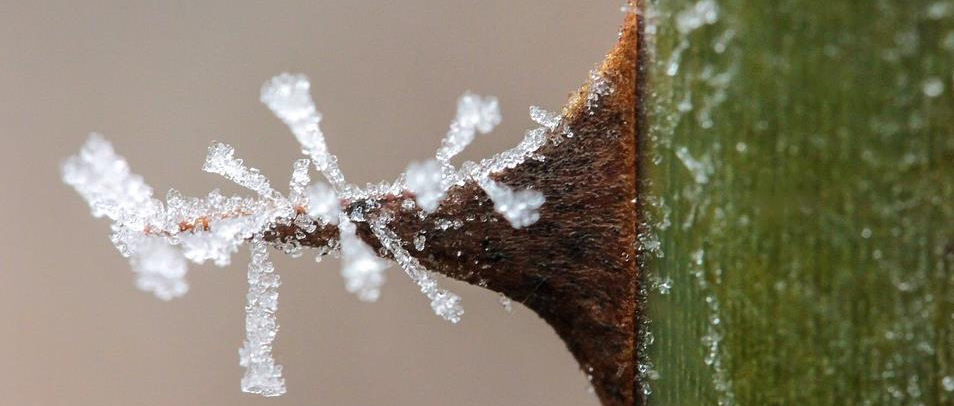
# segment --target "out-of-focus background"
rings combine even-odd
[[[393,266],[379,303],[365,304],[345,292],[334,258],[315,264],[310,253],[298,259],[272,254],[282,278],[276,358],[284,365],[288,393],[277,401],[241,393],[237,351],[244,336],[245,254],[236,254],[230,267],[190,266],[190,294],[167,303],[135,289],[129,266],[108,241],[108,220],[92,218],[84,201],[60,181],[59,161],[78,150],[90,131],[100,131],[161,196],[172,186],[189,195],[202,195],[212,188],[242,192],[223,178],[200,171],[210,139],[228,142],[251,165],[259,168],[278,185],[285,184],[299,152],[292,135],[257,101],[261,83],[283,70],[308,74],[330,148],[337,154],[350,181],[361,183],[393,178],[409,161],[431,157],[454,114],[456,98],[465,90],[499,96],[504,120],[494,133],[479,137],[462,158],[480,158],[514,145],[532,125],[526,110],[531,103],[557,110],[616,40],[622,1],[521,0],[360,2],[344,1],[249,2],[5,1],[0,1],[0,213],[0,305],[5,319],[0,325],[0,405],[596,405],[596,399],[563,343],[539,317],[517,304],[509,314],[490,291],[447,280],[441,282],[463,297],[466,313],[461,325],[451,325],[434,316],[423,295]]]

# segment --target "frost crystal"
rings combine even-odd
[[[415,194],[415,199],[417,203],[425,212],[430,213],[436,210],[444,196],[444,191],[441,184],[442,178],[441,165],[435,160],[428,160],[421,163],[413,163],[409,164],[406,170],[406,184],[409,190]]]
[[[320,219],[323,224],[337,224],[340,216],[340,208],[337,196],[330,186],[321,182],[317,182],[307,188],[308,203],[307,210],[309,215]]]
[[[933,98],[938,96],[942,94],[944,89],[944,84],[942,80],[936,77],[929,77],[924,83],[922,87],[922,92],[927,96]]]
[[[307,197],[305,193],[305,188],[311,180],[308,172],[310,161],[309,159],[300,159],[295,161],[293,168],[293,173],[289,185],[289,200],[294,204],[300,206],[307,206]]]
[[[357,295],[360,300],[368,302],[373,302],[377,300],[380,294],[380,288],[385,279],[383,271],[388,267],[387,263],[376,255],[372,249],[355,234],[356,226],[347,219],[343,219],[340,226],[340,235],[342,259],[343,266],[341,272],[346,282],[346,290]]]
[[[209,148],[206,161],[202,169],[207,172],[219,174],[239,185],[254,191],[264,197],[271,196],[276,193],[271,187],[267,178],[254,168],[247,168],[241,159],[234,158],[234,149],[230,146],[223,143],[213,142]]]
[[[373,232],[386,250],[391,253],[395,260],[412,280],[419,286],[422,293],[431,300],[431,306],[436,314],[453,323],[458,323],[464,311],[460,304],[460,298],[454,294],[438,287],[437,282],[423,266],[402,247],[399,238],[390,230],[386,226],[386,219],[379,219],[371,224]]]
[[[532,120],[552,131],[558,126],[561,120],[561,116],[557,114],[549,112],[537,106],[530,106],[530,116]]]
[[[230,256],[237,251],[239,246],[259,228],[253,216],[221,219],[210,223],[210,231],[199,231],[181,236],[180,240],[186,258],[196,263],[202,264],[207,260],[211,260],[218,266],[227,266],[230,262]]]
[[[343,190],[345,186],[345,179],[337,164],[337,158],[328,152],[324,136],[319,126],[321,116],[317,111],[309,91],[311,82],[303,75],[296,75],[285,73],[273,78],[263,85],[260,100],[272,110],[274,114],[286,124],[302,146],[302,152],[311,158],[316,167],[337,190]]]
[[[610,94],[614,91],[612,84],[609,80],[601,75],[596,71],[591,71],[586,104],[587,110],[590,115],[594,114],[596,108],[601,98]]]
[[[498,303],[508,312],[512,312],[512,300],[509,298],[501,294],[498,299]]]
[[[419,234],[413,239],[414,246],[417,251],[422,251],[425,247],[426,238],[424,234]]]
[[[441,163],[442,177],[442,185],[444,189],[462,181],[449,160],[462,151],[473,141],[476,131],[486,134],[490,132],[501,120],[498,101],[493,96],[484,98],[466,91],[458,100],[456,117],[452,122],[448,131],[442,140],[441,147],[437,150],[435,157]]]
[[[945,376],[942,380],[942,385],[945,391],[950,392],[954,392],[954,376]]]
[[[94,217],[106,216],[113,220],[119,220],[123,216],[132,216],[145,217],[152,214],[150,210],[153,189],[145,184],[141,176],[132,173],[125,159],[115,154],[110,143],[103,139],[100,134],[92,133],[78,155],[68,158],[62,166],[62,174],[65,182],[75,188],[80,195],[89,203]]]
[[[282,395],[286,391],[281,373],[282,367],[276,364],[272,356],[272,343],[278,331],[278,325],[274,314],[277,309],[279,278],[274,272],[273,264],[269,261],[265,244],[260,238],[256,238],[250,243],[251,259],[248,269],[249,288],[246,307],[246,339],[243,346],[239,351],[240,357],[240,365],[245,367],[246,371],[241,381],[241,387],[244,392],[258,394],[269,397]]]
[[[515,147],[502,152],[495,155],[491,158],[481,160],[479,164],[469,161],[462,164],[460,177],[473,179],[479,182],[483,179],[488,177],[490,174],[513,168],[521,164],[528,158],[534,156],[539,148],[546,144],[547,140],[546,133],[546,128],[540,127],[526,132],[523,140]]]
[[[514,228],[520,228],[528,226],[536,222],[540,216],[538,210],[545,200],[543,194],[537,191],[531,190],[522,190],[515,192],[508,186],[492,180],[488,178],[481,181],[480,185],[494,203],[495,210],[506,218]]]
[[[136,284],[139,289],[153,293],[158,299],[167,300],[184,295],[188,290],[188,285],[184,280],[187,270],[185,259],[181,253],[159,238],[151,237],[143,240],[130,260],[131,265],[137,276]]]
[[[442,145],[436,154],[437,159],[443,162],[447,162],[472,142],[476,131],[485,134],[490,132],[501,120],[497,98],[491,97],[484,98],[466,91],[458,100],[456,117],[442,141]]]
[[[718,19],[719,8],[716,2],[712,0],[701,0],[685,10],[679,13],[676,17],[676,28],[681,34],[686,34],[695,30],[706,24],[714,24]]]
[[[708,182],[710,176],[714,170],[711,161],[707,159],[701,160],[697,160],[691,156],[686,147],[678,147],[675,153],[678,159],[684,164],[691,174],[695,182],[699,184],[704,184]]]

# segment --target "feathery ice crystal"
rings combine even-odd
[[[496,98],[480,96],[467,92],[458,99],[457,112],[433,159],[411,164],[396,180],[362,188],[347,182],[337,163],[337,158],[329,152],[319,125],[321,118],[309,93],[310,83],[303,75],[278,74],[262,86],[261,101],[291,129],[307,159],[295,160],[287,197],[274,189],[266,176],[237,158],[231,146],[213,141],[202,169],[222,176],[256,193],[254,197],[224,196],[216,189],[203,198],[186,197],[172,188],[163,202],[153,197],[153,189],[130,170],[127,163],[102,136],[93,133],[78,154],[62,163],[62,178],[88,202],[94,216],[112,219],[111,240],[123,256],[128,257],[136,276],[136,285],[165,301],[182,295],[189,289],[185,280],[187,260],[201,264],[208,260],[225,267],[241,244],[249,242],[252,256],[248,269],[248,290],[246,310],[246,339],[240,352],[240,364],[247,369],[240,385],[243,391],[274,397],[286,392],[280,368],[270,354],[278,326],[276,316],[279,278],[268,258],[264,234],[278,225],[293,225],[308,233],[320,226],[337,226],[338,239],[319,251],[319,256],[333,251],[342,254],[342,272],[346,289],[364,301],[374,301],[379,297],[387,262],[356,234],[356,223],[366,223],[382,248],[419,287],[438,316],[457,324],[463,312],[459,296],[439,287],[433,275],[403,247],[410,245],[418,251],[424,249],[425,237],[421,232],[411,241],[402,241],[389,226],[389,215],[368,216],[363,210],[347,210],[359,201],[373,206],[375,199],[409,193],[414,199],[404,199],[403,209],[416,209],[424,220],[438,208],[451,187],[475,181],[493,202],[495,210],[515,228],[527,227],[539,219],[538,209],[546,202],[543,193],[529,189],[516,190],[490,177],[529,158],[544,159],[535,152],[549,141],[556,143],[572,134],[565,128],[557,135],[562,117],[531,106],[531,118],[542,126],[528,131],[523,141],[515,147],[478,162],[464,162],[458,170],[450,161],[470,144],[477,133],[488,134],[501,120]],[[271,243],[288,253],[300,255],[301,246],[296,241]],[[311,182],[308,165],[313,165],[326,182]],[[435,225],[445,229],[447,220],[434,218]]]
[[[249,290],[247,295],[246,314],[246,339],[243,346],[239,351],[240,365],[247,368],[241,382],[242,391],[269,396],[277,396],[285,393],[284,380],[281,375],[282,366],[276,365],[271,353],[272,344],[277,331],[277,322],[274,314],[277,309],[279,278],[274,272],[274,268],[268,257],[266,246],[260,237],[256,237],[250,242],[251,261],[248,267]]]

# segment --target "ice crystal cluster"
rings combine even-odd
[[[278,328],[276,318],[279,278],[268,258],[266,233],[278,226],[295,226],[300,235],[290,241],[269,242],[289,254],[300,255],[302,248],[296,240],[320,227],[337,227],[338,239],[319,249],[318,258],[332,251],[341,255],[345,288],[363,301],[376,301],[389,263],[356,234],[357,223],[366,223],[387,257],[395,261],[427,298],[435,314],[453,323],[459,322],[463,313],[459,296],[440,287],[431,272],[408,252],[407,245],[423,251],[427,240],[421,232],[411,241],[402,241],[390,227],[390,215],[368,215],[364,210],[348,210],[352,203],[364,201],[363,208],[374,208],[379,198],[407,194],[402,208],[416,209],[423,220],[436,211],[450,188],[472,181],[479,185],[492,201],[496,211],[515,228],[527,227],[540,219],[539,210],[546,200],[541,192],[530,189],[516,189],[491,178],[492,174],[517,166],[528,158],[543,159],[535,151],[558,135],[546,136],[561,124],[560,116],[532,106],[530,116],[542,126],[528,131],[520,145],[478,162],[464,162],[458,170],[450,160],[466,148],[478,133],[487,134],[501,121],[497,99],[466,93],[458,99],[456,116],[432,159],[411,163],[396,181],[361,187],[348,183],[326,144],[320,125],[321,117],[312,100],[309,81],[304,76],[285,73],[268,80],[261,89],[261,100],[291,130],[307,158],[294,161],[287,196],[276,190],[266,176],[243,162],[229,145],[213,141],[202,169],[222,176],[256,193],[252,197],[226,196],[215,189],[203,198],[189,197],[170,189],[163,201],[153,196],[153,191],[101,135],[92,134],[79,153],[62,163],[62,176],[89,204],[94,216],[112,219],[111,239],[121,254],[129,259],[136,276],[136,286],[166,301],[187,293],[187,261],[201,264],[208,260],[218,266],[226,266],[242,244],[249,243],[251,259],[248,269],[245,342],[239,352],[241,365],[247,369],[241,383],[242,391],[273,397],[285,393],[282,369],[270,354]],[[433,222],[438,228],[461,227],[460,223],[434,217]],[[324,181],[311,182],[309,171],[312,164]]]

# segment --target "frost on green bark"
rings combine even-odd
[[[680,0],[645,4],[648,66],[643,74],[648,83],[643,205],[648,208],[647,228],[640,238],[647,254],[648,356],[640,366],[651,405],[768,404],[954,405],[954,1],[830,1]]]

